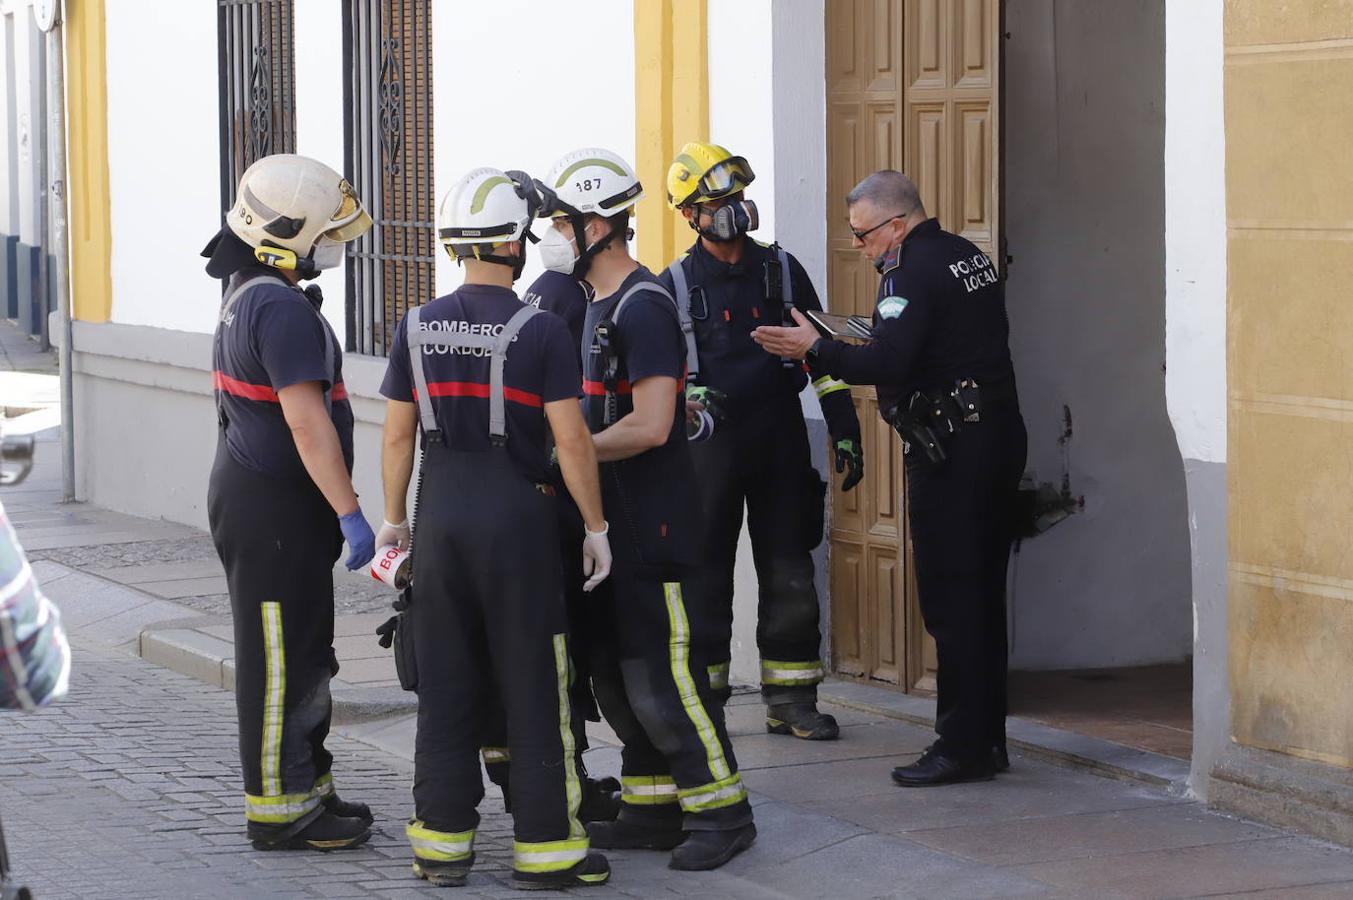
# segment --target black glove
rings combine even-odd
[[[689,385],[686,391],[686,397],[688,401],[701,403],[717,424],[726,421],[726,412],[722,404],[727,401],[727,396],[724,392],[702,385]]]
[[[838,474],[845,472],[846,474],[841,486],[842,491],[848,491],[855,487],[864,477],[864,469],[862,447],[858,438],[845,438],[836,441],[834,445],[835,463],[835,469]]]
[[[387,649],[391,648],[399,618],[399,615],[395,615],[378,627],[375,632],[378,636],[378,642],[381,647]]]

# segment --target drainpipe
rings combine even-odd
[[[63,15],[60,2],[53,0],[55,8],[51,26],[47,30],[47,57],[48,125],[47,129],[49,198],[48,204],[52,243],[51,274],[55,288],[55,299],[61,325],[60,365],[63,501],[75,501],[75,448],[73,424],[72,314],[69,284],[69,249],[66,192],[66,129],[64,85]]]

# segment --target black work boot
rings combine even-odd
[[[614,778],[595,779],[588,777],[582,780],[582,797],[577,817],[584,823],[595,822],[609,822],[615,820],[620,810],[620,783]]]
[[[555,890],[574,887],[596,886],[604,884],[609,880],[611,870],[607,859],[602,853],[590,852],[581,862],[569,869],[557,872],[529,872],[513,871],[512,882],[514,887],[524,890]]]
[[[673,850],[668,867],[675,870],[698,871],[717,869],[735,856],[752,845],[757,835],[755,825],[750,823],[737,829],[722,831],[692,831],[686,840]]]
[[[248,827],[248,833],[252,846],[258,850],[312,850],[327,851],[349,849],[364,843],[370,835],[370,825],[359,818],[349,818],[337,816],[322,807],[321,813],[300,828],[269,826],[251,822]]]
[[[768,707],[766,731],[773,734],[791,735],[804,740],[833,740],[839,738],[839,727],[834,717],[818,711],[814,702],[800,703],[776,704]]]
[[[449,887],[459,887],[465,885],[474,861],[473,851],[467,859],[453,861],[438,861],[415,858],[413,864],[413,871],[416,876],[427,881],[434,886]]]
[[[936,744],[932,744],[913,764],[893,768],[891,775],[894,782],[901,787],[927,787],[954,783],[991,780],[995,774],[990,752],[971,761],[962,760],[948,754]]]
[[[586,827],[592,847],[603,849],[637,849],[670,850],[682,843],[687,835],[681,829],[681,820],[679,816],[668,818],[652,818],[636,816],[626,816],[623,811],[614,821],[599,821],[589,823]]]
[[[374,817],[368,805],[361,802],[343,800],[335,793],[326,795],[322,800],[322,804],[327,811],[341,818],[353,818],[360,819],[370,826],[374,821]]]
[[[992,763],[994,771],[998,773],[1005,772],[1010,769],[1010,761],[1007,748],[1003,745],[995,745],[992,749]]]

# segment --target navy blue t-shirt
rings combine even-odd
[[[674,303],[661,290],[640,290],[625,301],[613,323],[613,348],[620,358],[617,373],[617,420],[633,410],[632,385],[648,377],[664,376],[676,379],[678,392],[683,388],[686,365],[686,346]],[[618,290],[608,297],[595,300],[587,306],[582,346],[583,368],[584,415],[592,432],[597,433],[607,427],[604,416],[606,406],[604,380],[606,360],[595,332],[597,324],[611,316],[619,300],[635,285],[645,281],[658,286],[658,280],[647,268],[640,266],[626,278]],[[673,428],[669,441],[685,441],[685,406],[673,392]]]
[[[218,326],[214,351],[214,388],[226,420],[225,439],[233,458],[248,469],[280,479],[309,479],[281,409],[278,392],[294,384],[320,381],[322,389],[330,389],[331,415],[349,473],[353,464],[353,414],[342,379],[343,355],[336,336],[311,299],[299,289],[275,278],[252,286],[236,297],[229,312]],[[274,270],[250,266],[232,276],[232,285]],[[326,368],[326,340],[332,349],[333,370]]]
[[[612,348],[618,353],[616,420],[633,411],[632,385],[650,377],[666,376],[676,381],[672,396],[672,428],[665,443],[637,455],[600,466],[603,505],[611,528],[611,543],[618,572],[638,567],[670,581],[698,562],[698,498],[685,427],[684,383],[686,348],[673,300],[659,290],[642,290],[629,297],[613,319],[616,304],[631,287],[642,282],[657,284],[657,279],[644,267],[637,268],[612,295],[588,304],[584,332],[584,415],[593,434],[605,430],[605,358],[595,334],[598,323],[612,317]]]
[[[563,320],[551,313],[541,313],[528,320],[509,347],[504,368],[506,446],[513,461],[528,479],[542,483],[549,474],[544,403],[579,397],[578,360]],[[423,345],[422,356],[436,420],[448,448],[484,452],[491,447],[489,428],[490,351],[484,348]],[[510,289],[488,285],[466,285],[425,305],[420,313],[420,329],[498,334],[523,303]],[[396,329],[381,393],[388,399],[416,403],[416,390],[406,338],[407,316]]]
[[[588,300],[582,284],[570,275],[547,270],[533,282],[524,295],[525,302],[556,314],[565,320],[575,347],[580,349]]]

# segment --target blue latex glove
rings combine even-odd
[[[349,571],[356,571],[369,564],[375,553],[375,535],[359,509],[338,518],[342,532],[350,550],[350,555],[344,564]]]

